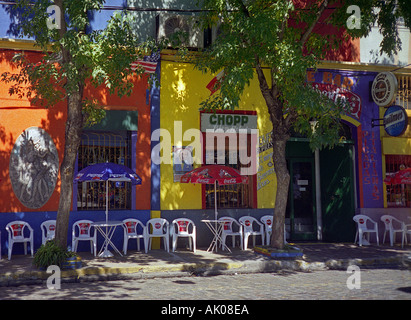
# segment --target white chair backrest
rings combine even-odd
[[[30,234],[31,234],[33,230],[30,225],[26,222],[22,221],[13,221],[9,223],[8,223],[6,227],[7,230],[12,239],[18,240],[25,239],[24,235],[26,227],[28,230],[29,228]]]
[[[167,220],[162,218],[152,218],[154,219],[150,219],[147,223],[147,230],[148,234],[153,235],[163,235],[167,233],[168,231],[169,224]],[[151,225],[151,229],[150,227]]]
[[[368,229],[367,224],[368,221],[372,222],[372,227],[374,227],[375,223],[372,219],[365,215],[355,215],[353,218],[353,219],[357,224],[359,229],[365,230]]]
[[[77,233],[76,232],[76,229],[78,229],[78,238],[87,238],[91,237],[91,225],[93,222],[94,221],[86,220],[79,220],[73,224],[73,234]]]
[[[172,221],[172,230],[173,232],[178,234],[183,235],[191,234],[195,225],[193,221],[187,218],[179,218]]]
[[[266,215],[262,217],[261,216],[260,221],[265,225],[266,229],[266,230],[271,231],[272,229],[273,220],[273,216],[267,215]]]
[[[142,222],[137,219],[130,218],[123,220],[123,221],[125,228],[126,234],[129,235],[133,235],[142,234],[144,230],[144,226]]]
[[[56,224],[56,220],[47,220],[42,223],[40,227],[41,227],[42,233],[43,238],[50,240],[54,238],[55,234]]]
[[[390,230],[394,229],[394,222],[398,223],[400,228],[402,228],[404,224],[404,222],[390,215],[384,215],[382,216],[381,217],[381,221],[384,222],[384,223],[386,230]]]
[[[254,224],[260,226],[261,226],[261,223],[257,221],[254,217],[248,216],[242,216],[244,217],[240,217],[239,220],[240,224],[243,226],[244,230],[244,232],[251,232],[254,230],[253,226]]]
[[[241,231],[241,227],[239,223],[234,218],[228,217],[221,217],[221,218],[217,220],[224,221],[226,221],[225,222],[222,229],[224,233],[225,232],[236,232],[236,230],[233,230],[233,224],[236,224],[239,228]]]

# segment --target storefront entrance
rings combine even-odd
[[[288,239],[292,241],[299,240],[317,240],[343,242],[354,240],[355,230],[355,225],[352,220],[355,211],[353,161],[353,145],[349,143],[342,143],[332,149],[325,148],[317,153],[317,158],[311,150],[307,139],[291,138],[287,145],[287,162],[290,175],[290,185],[286,216],[286,227]]]
[[[316,239],[316,232],[317,228],[316,221],[315,192],[315,184],[314,159],[297,158],[293,158],[288,161],[290,176],[290,184],[289,197],[286,216],[289,220],[289,231],[291,240],[312,240]]]
[[[314,153],[312,152],[306,139],[295,138],[291,138],[287,143],[286,155],[288,168],[290,175],[290,183],[289,194],[286,213],[286,224],[287,236],[289,240],[317,240],[317,232],[315,196],[315,164]]]
[[[354,241],[355,233],[355,225],[352,219],[355,213],[354,187],[353,164],[353,144],[345,143],[337,146],[330,150],[326,148],[320,152],[321,182],[321,190],[322,224],[323,225],[322,236],[324,241],[337,242],[349,242]]]

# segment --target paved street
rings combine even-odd
[[[60,289],[49,290],[46,285],[27,285],[15,287],[5,287],[0,289],[0,300],[9,299],[36,299],[40,300],[57,299],[103,300],[107,299],[120,300],[134,299],[141,300],[217,300],[221,299],[240,300],[297,299],[334,299],[338,300],[377,299],[404,299],[411,300],[411,271],[406,269],[361,269],[359,273],[348,273],[344,270],[330,270],[310,272],[310,273],[285,271],[278,273],[242,274],[234,275],[223,275],[208,277],[182,277],[126,280],[120,281],[69,283],[62,283]],[[347,289],[347,278],[352,286],[360,286],[360,289]]]

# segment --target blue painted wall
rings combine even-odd
[[[48,220],[56,220],[57,212],[17,212],[15,213],[1,213],[0,216],[1,235],[2,255],[7,255],[8,251],[8,233],[5,228],[8,223],[15,220],[22,220],[29,223],[34,231],[34,252],[41,246],[41,233],[40,226],[43,221]],[[71,250],[72,232],[72,227],[73,223],[79,220],[86,219],[94,221],[105,221],[105,211],[74,211],[70,213],[68,237],[68,246]],[[150,218],[150,210],[134,210],[114,211],[109,211],[109,220],[123,220],[129,218],[134,218],[139,219],[144,225]],[[112,239],[113,242],[120,251],[122,251],[123,245],[123,228],[118,227],[115,232]],[[86,241],[80,241],[78,245],[78,252],[90,251],[90,244]],[[24,254],[23,244],[15,244],[13,248],[13,254]],[[97,240],[97,245],[99,251],[104,241],[103,237],[99,233]],[[130,241],[129,243],[128,250],[137,250],[136,241]],[[141,242],[141,248],[144,248],[143,242]]]

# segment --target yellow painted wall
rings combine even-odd
[[[206,99],[211,92],[205,87],[215,75],[206,74],[194,69],[192,65],[163,59],[161,63],[160,118],[160,128],[170,131],[171,146],[179,144],[186,146],[194,142],[194,139],[181,141],[184,136],[179,134],[179,130],[183,134],[191,128],[200,129],[200,103]],[[161,147],[163,157],[170,156],[171,164],[161,163],[161,210],[186,209],[202,209],[201,185],[182,184],[173,180],[172,150],[165,150],[166,143],[164,142]],[[269,133],[272,129],[265,103],[260,92],[256,77],[245,90],[238,110],[256,111],[258,116],[257,122],[260,136]],[[276,180],[274,172],[268,165],[268,161],[262,161],[258,176],[266,173],[263,180],[268,182],[258,190],[257,195],[258,208],[274,208]],[[267,150],[260,155],[261,160],[272,151]],[[201,154],[193,154],[201,159]],[[194,167],[200,166],[195,164]]]

